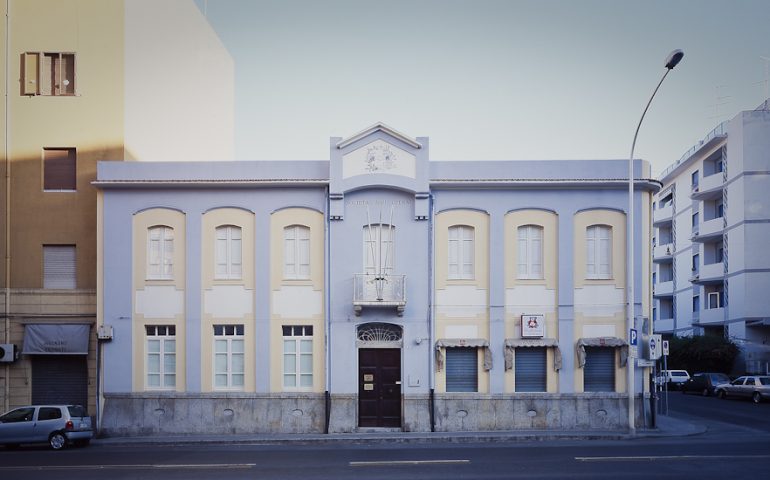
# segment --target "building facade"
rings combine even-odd
[[[655,232],[653,251],[654,269],[654,323],[656,332],[677,335],[710,334],[730,337],[741,347],[742,355],[734,368],[739,372],[767,374],[770,370],[770,302],[766,299],[770,286],[770,256],[767,247],[770,236],[770,197],[766,194],[770,188],[770,110],[766,102],[756,110],[743,112],[718,126],[659,177],[664,186],[656,196],[653,217]]]
[[[100,429],[106,435],[193,433],[295,432],[349,432],[380,428],[408,431],[443,431],[548,428],[627,428],[626,257],[627,161],[430,161],[427,137],[411,138],[379,123],[349,138],[331,138],[329,160],[293,162],[99,163],[96,186],[99,190],[99,326],[113,333],[102,345]],[[637,160],[634,233],[640,248],[636,260],[635,324],[641,333],[651,334],[651,201],[660,184],[649,178],[649,165]],[[644,424],[645,369],[636,368],[636,425]]]
[[[176,0],[166,2],[79,0],[10,0],[0,3],[4,28],[0,40],[0,78],[4,95],[0,115],[0,174],[3,184],[0,197],[0,248],[4,255],[0,271],[0,343],[5,354],[0,356],[0,386],[3,410],[32,403],[79,403],[96,412],[98,344],[96,340],[97,236],[97,190],[90,184],[96,177],[96,160],[114,160],[232,158],[233,70],[231,58],[192,1]],[[169,58],[175,58],[175,68],[147,74]],[[190,108],[211,112],[206,118],[192,120]],[[184,30],[184,44],[175,42],[177,30]],[[190,133],[204,140],[189,147]],[[158,89],[163,81],[175,83],[174,88]],[[206,70],[202,65],[216,65],[216,71]]]

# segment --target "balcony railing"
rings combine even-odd
[[[697,188],[692,191],[691,198],[702,200],[708,198],[713,198],[721,196],[721,192],[724,185],[724,178],[722,172],[719,172],[703,178]]]
[[[653,249],[653,261],[657,263],[665,262],[669,262],[673,260],[674,246],[672,243],[669,243],[661,245],[655,246]]]
[[[669,204],[658,208],[653,211],[653,223],[656,225],[665,223],[673,221],[673,204]]]
[[[673,296],[673,280],[667,281],[657,283],[653,285],[653,293],[655,297],[669,296]]]
[[[702,265],[698,268],[697,277],[693,277],[692,282],[700,284],[710,284],[721,283],[724,278],[724,264],[721,262]]]
[[[724,230],[724,221],[722,217],[718,217],[700,223],[693,231],[692,241],[701,242],[712,240],[722,235]]]
[[[353,304],[356,315],[360,315],[363,307],[396,307],[398,316],[402,316],[406,303],[406,275],[354,274],[354,285]]]

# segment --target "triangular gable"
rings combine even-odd
[[[342,149],[366,137],[379,131],[383,132],[388,135],[416,149],[421,149],[422,145],[412,138],[395,130],[381,122],[379,122],[347,138],[343,139],[335,145],[337,149]]]

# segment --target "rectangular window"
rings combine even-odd
[[[446,348],[446,392],[477,392],[478,388],[478,372],[477,349],[464,347],[455,347],[451,348]]]
[[[709,292],[708,295],[708,308],[711,309],[720,308],[723,306],[721,302],[721,292]]]
[[[313,386],[313,326],[282,326],[283,340],[283,386],[287,389],[311,389]]]
[[[538,347],[528,347],[515,349],[515,392],[545,392],[547,389],[547,373],[546,364],[547,352],[546,348]]]
[[[44,269],[43,288],[48,289],[76,289],[76,247],[73,245],[43,245],[43,257]]]
[[[307,226],[293,225],[288,227],[284,228],[284,278],[289,279],[310,279],[310,230]]]
[[[148,279],[164,280],[171,280],[173,277],[173,249],[174,233],[172,227],[162,226],[156,226],[148,229],[147,276]]]
[[[76,191],[77,186],[76,183],[77,178],[76,165],[76,148],[43,148],[43,190],[48,191]]]
[[[604,225],[595,225],[587,227],[586,233],[586,278],[591,279],[611,279],[612,238],[611,233],[611,227]]]
[[[448,252],[449,260],[448,279],[474,279],[474,258],[475,254],[474,245],[474,228],[470,226],[451,226],[448,231]]]
[[[692,218],[691,225],[694,233],[698,231],[699,218],[699,214],[700,213],[696,212],[692,214]]]
[[[394,249],[395,227],[385,224],[375,224],[365,226],[363,231],[364,249],[364,273],[369,274],[382,275],[389,275],[393,273],[394,267]]]
[[[584,392],[615,392],[615,349],[606,347],[585,347],[586,357],[584,371]]]
[[[692,256],[692,272],[693,272],[697,274],[699,271],[699,263],[700,265],[699,258],[699,254],[696,254]]]
[[[724,259],[724,249],[723,242],[718,242],[715,247],[715,259],[716,263],[722,263]]]
[[[543,228],[535,225],[526,225],[518,228],[518,279],[543,279]]]
[[[146,325],[147,346],[146,355],[146,385],[148,389],[173,389],[176,385],[176,369],[175,326],[171,325]]]
[[[692,311],[695,312],[699,312],[700,308],[700,299],[699,295],[694,295],[692,298]]]
[[[691,185],[692,189],[694,189],[698,187],[699,183],[699,177],[698,172],[696,169],[691,175]]]
[[[724,208],[723,201],[721,200],[716,203],[715,208],[715,218],[722,218],[724,215]]]
[[[233,279],[237,280],[242,278],[242,232],[240,227],[232,225],[224,225],[216,228],[216,268],[215,279]]]
[[[242,390],[244,386],[244,325],[214,325],[214,388],[218,390]]]
[[[723,172],[724,170],[724,164],[723,160],[719,159],[715,164],[715,171],[718,172]]]
[[[75,54],[58,52],[28,52],[22,55],[23,66],[22,95],[67,96],[75,95]]]

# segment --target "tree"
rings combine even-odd
[[[739,352],[739,347],[730,340],[719,336],[694,336],[690,337],[672,337],[669,341],[669,348],[668,369],[682,369],[691,372],[714,372],[729,373]]]

